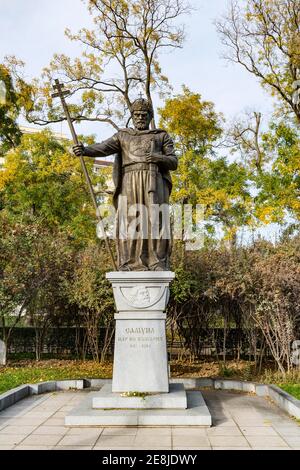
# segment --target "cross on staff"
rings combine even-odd
[[[93,188],[90,177],[88,173],[84,159],[82,155],[79,156],[82,168],[86,181],[92,200],[94,206],[96,211],[96,215],[102,232],[104,234],[105,244],[110,256],[114,269],[117,270],[116,263],[112,251],[104,226],[103,221],[99,212],[95,194]],[[74,128],[73,121],[70,114],[65,98],[66,96],[70,95],[70,91],[64,89],[63,91],[64,85],[60,83],[58,79],[55,79],[55,84],[53,87],[56,92],[52,94],[52,98],[56,98],[59,97],[61,101],[65,114],[70,130],[74,144],[75,145],[79,144],[78,138]]]

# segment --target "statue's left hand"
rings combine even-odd
[[[162,162],[163,161],[163,157],[161,155],[157,154],[154,154],[147,156],[147,162],[150,163],[158,164]]]

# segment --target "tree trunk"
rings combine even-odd
[[[0,367],[2,366],[6,366],[7,362],[7,348],[6,343],[2,340],[0,340]]]
[[[2,345],[1,349],[2,353],[0,359],[0,366],[6,366],[7,362],[7,346],[6,339],[5,322],[5,318],[6,317],[2,316]],[[1,339],[0,341],[1,343]]]
[[[39,329],[37,326],[35,329],[35,356],[37,363],[40,359],[40,334]]]
[[[111,333],[109,327],[107,327],[106,330],[104,342],[103,347],[101,351],[100,362],[103,363],[106,359],[107,353],[111,343],[114,332],[114,328],[111,329]]]
[[[224,317],[224,321],[223,336],[223,361],[224,367],[226,364],[226,346],[227,328],[227,316],[225,313]]]

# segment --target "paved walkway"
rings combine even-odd
[[[7,449],[78,449],[94,450],[107,449],[159,449],[163,450],[222,449],[248,450],[255,449],[300,449],[300,425],[266,399],[249,395],[225,391],[205,390],[203,395],[213,417],[213,428],[184,427],[150,428],[135,428],[131,427],[109,428],[68,428],[64,426],[64,415],[84,398],[86,391],[74,391],[51,393],[39,396],[33,396],[21,401],[0,413],[0,450]]]

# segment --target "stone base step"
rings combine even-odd
[[[140,397],[126,395],[112,392],[112,386],[108,384],[103,386],[97,396],[92,399],[92,408],[97,409],[187,409],[187,399],[186,392],[182,383],[177,384],[170,384],[169,393],[160,393],[147,395]]]
[[[151,409],[153,410],[145,409],[112,409],[108,410],[92,408],[93,401],[99,394],[99,392],[92,392],[65,417],[65,426],[103,426],[109,427],[118,426],[207,426],[211,426],[212,422],[211,415],[202,396],[201,392],[196,392],[187,392],[187,409]]]

